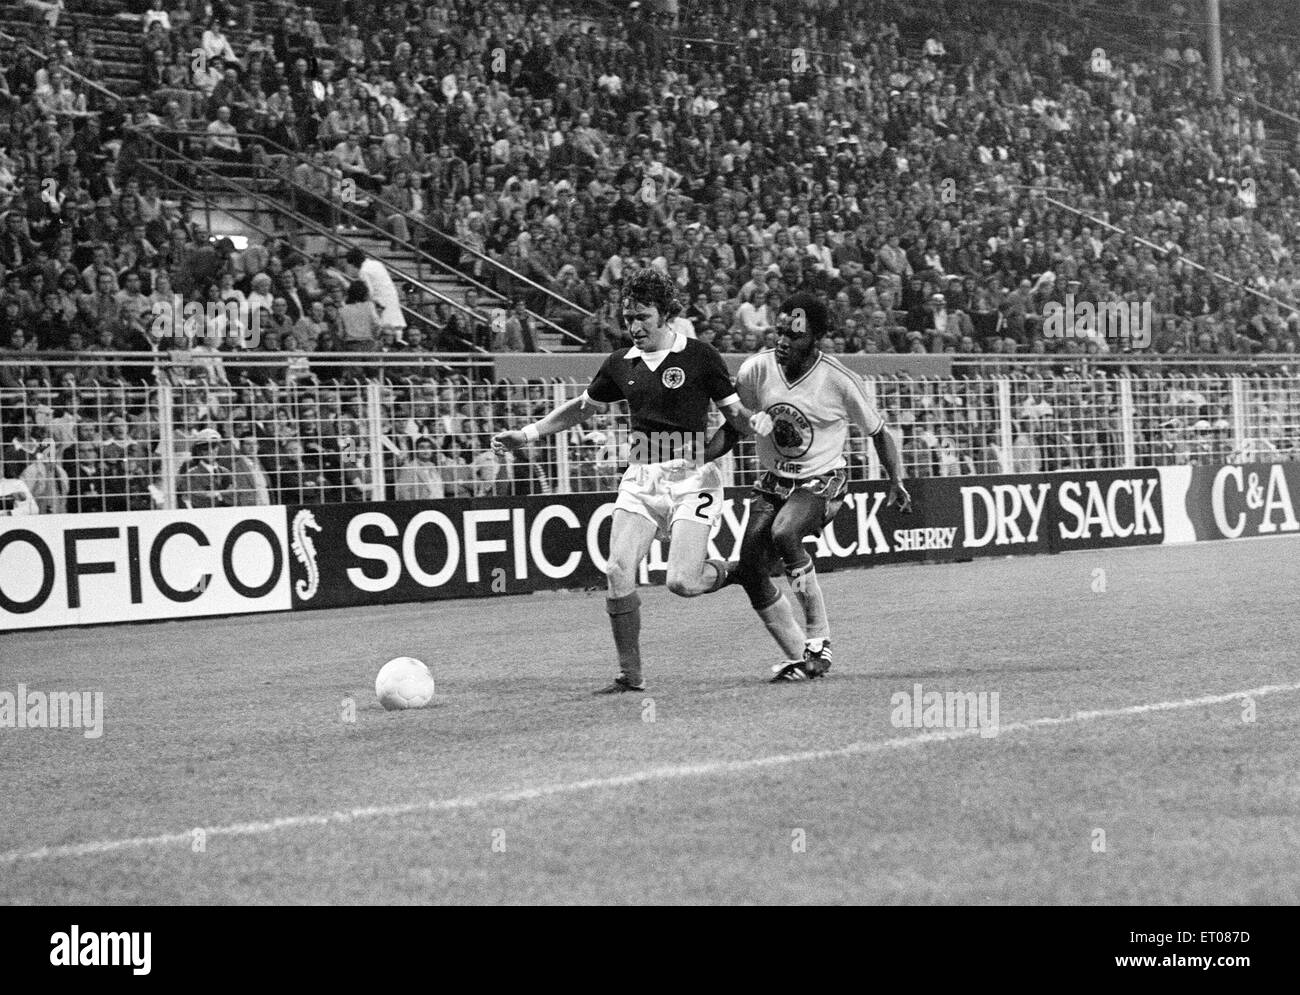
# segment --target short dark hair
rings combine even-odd
[[[831,332],[829,312],[824,302],[817,297],[807,292],[799,292],[792,295],[782,302],[779,309],[780,314],[793,314],[802,310],[815,342]]]
[[[359,268],[365,260],[365,253],[359,248],[354,246],[345,254],[344,259],[347,264]]]
[[[623,298],[655,306],[665,320],[673,318],[682,308],[676,297],[676,289],[674,283],[668,276],[653,268],[643,268],[632,273],[624,283],[622,294]]]
[[[349,284],[346,294],[346,303],[350,304],[366,302],[370,297],[368,285],[363,280],[355,280]]]

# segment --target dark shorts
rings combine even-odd
[[[778,509],[786,502],[795,490],[804,490],[825,501],[825,511],[822,522],[823,526],[833,520],[842,506],[848,489],[847,470],[842,468],[822,475],[802,479],[784,478],[770,471],[764,472],[753,486],[755,494],[764,497]]]

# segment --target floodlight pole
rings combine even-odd
[[[1218,98],[1223,96],[1223,79],[1222,46],[1220,15],[1220,0],[1206,0],[1206,23],[1207,27],[1210,83],[1212,96]]]

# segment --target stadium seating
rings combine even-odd
[[[854,3],[758,4],[710,0],[669,16],[654,5],[486,3],[137,3],[71,0],[60,13],[25,7],[7,13],[0,93],[9,139],[0,152],[0,387],[1,477],[26,479],[43,510],[149,507],[207,500],[186,465],[198,434],[213,431],[230,484],[218,501],[393,497],[423,435],[433,439],[444,493],[602,486],[608,471],[596,456],[618,432],[612,420],[573,437],[573,461],[548,450],[507,469],[480,459],[490,433],[525,421],[563,386],[484,384],[474,363],[432,361],[431,353],[618,347],[617,290],[629,267],[657,265],[676,277],[693,333],[730,353],[771,345],[773,306],[794,289],[815,289],[833,300],[837,332],[820,343],[827,352],[983,354],[1018,386],[995,404],[987,368],[961,365],[952,384],[876,378],[879,404],[903,433],[909,473],[930,474],[1290,453],[1297,417],[1284,362],[1300,341],[1295,264],[1297,165],[1294,39],[1250,4],[1236,6],[1226,27],[1224,100],[1211,95],[1194,13],[1169,4],[1106,3],[1105,14],[1006,2],[1007,29],[991,37],[962,4]],[[1150,352],[1194,360],[1271,358],[1266,375],[1182,366],[1135,377],[1136,367],[1089,365],[1089,356],[1125,354],[1134,343],[1098,332],[1052,337],[1046,313],[1065,303],[1150,305]],[[362,321],[346,290],[359,276],[342,258],[355,245],[397,278],[403,321]],[[212,307],[194,323],[160,330],[151,319],[179,296]],[[255,338],[220,308],[264,309]],[[264,464],[234,475],[237,456]],[[1010,441],[999,404],[1014,414]]]

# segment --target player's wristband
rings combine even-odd
[[[535,424],[530,424],[521,429],[526,440],[531,443],[539,440],[540,436],[540,432]]]

